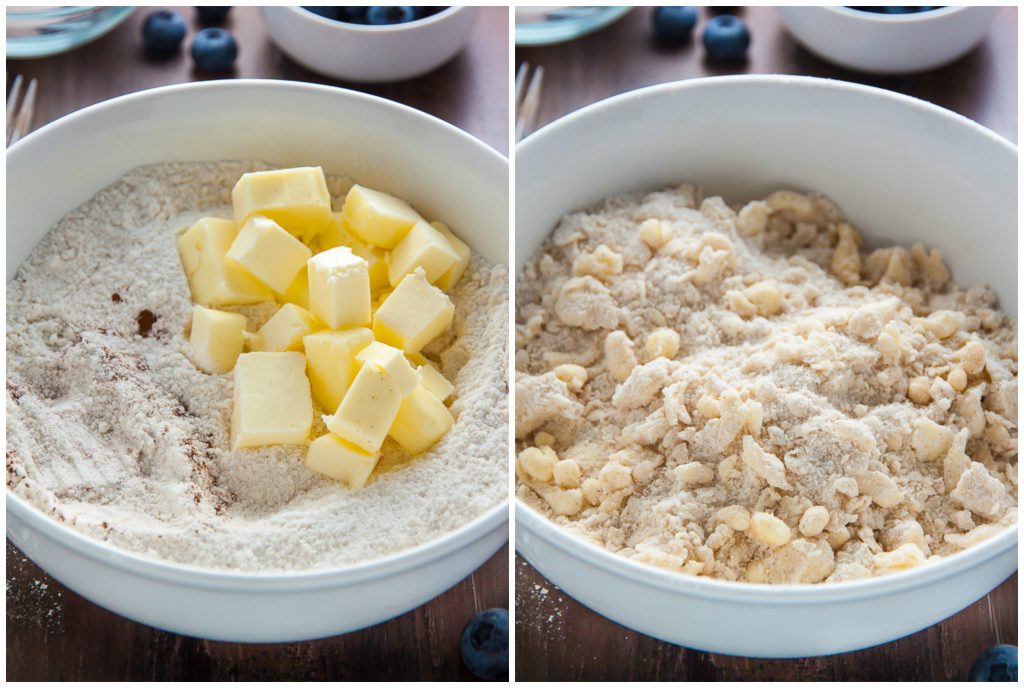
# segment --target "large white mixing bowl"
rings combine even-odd
[[[346,174],[367,185],[382,188],[407,199],[429,217],[441,217],[480,254],[494,262],[508,262],[508,166],[505,158],[466,133],[423,113],[382,99],[340,89],[281,81],[235,80],[166,87],[121,97],[71,114],[27,136],[7,151],[7,280],[54,223],[135,166],[165,161],[261,160],[281,165],[322,165],[329,173]],[[213,639],[262,642],[302,640],[351,631],[397,616],[440,594],[474,571],[507,540],[508,504],[501,504],[462,528],[412,550],[359,565],[321,571],[266,575],[220,572],[179,565],[133,554],[79,534],[7,491],[7,536],[31,559],[63,584],[94,602],[134,620],[179,633]]]
[[[537,250],[563,214],[620,192],[656,189],[677,181],[693,181],[733,202],[759,197],[778,188],[821,191],[832,198],[871,244],[924,242],[941,250],[960,283],[988,282],[999,294],[1003,309],[1017,315],[1017,148],[974,122],[924,102],[877,89],[819,79],[778,76],[704,78],[646,88],[603,101],[568,116],[525,139],[516,149],[516,273]],[[944,561],[883,578],[815,586],[746,584],[684,576],[632,562],[579,539],[521,503],[516,508],[516,547],[532,565],[567,593],[606,617],[659,639],[711,652],[758,657],[800,657],[849,651],[896,639],[942,620],[985,595],[1017,568],[1017,529],[1012,529]]]

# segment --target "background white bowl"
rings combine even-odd
[[[285,166],[314,164],[404,197],[429,217],[441,217],[480,254],[494,262],[508,262],[508,160],[468,134],[423,113],[389,101],[341,89],[282,81],[234,80],[165,87],[114,99],[71,114],[27,136],[7,151],[7,280],[54,223],[135,166],[165,161],[261,160]],[[31,559],[66,586],[98,604],[137,621],[187,635],[234,641],[291,641],[326,636],[358,629],[399,615],[442,593],[477,568],[507,540],[508,503],[499,505],[461,529],[415,549],[356,566],[305,573],[264,575],[202,570],[132,554],[84,536],[60,524],[7,491],[7,536]]]
[[[858,71],[874,73],[909,73],[933,69],[953,61],[967,53],[983,39],[998,8],[977,6],[943,7],[931,11],[899,15],[881,14],[834,6],[790,6],[779,8],[785,25],[794,38],[813,53],[830,62]]]
[[[275,43],[294,60],[312,70],[341,80],[377,83],[409,79],[429,72],[453,58],[463,47],[474,24],[479,8],[452,6],[432,16],[410,23],[382,26],[351,24],[327,19],[296,6],[266,6],[261,9],[270,34]]]
[[[675,182],[693,181],[733,202],[759,197],[778,188],[821,191],[832,198],[872,245],[922,241],[941,250],[959,283],[989,282],[998,293],[1004,310],[1017,315],[1017,158],[1015,147],[986,129],[956,114],[911,98],[854,84],[802,77],[742,76],[690,80],[638,90],[592,105],[538,131],[517,146],[515,267],[517,276],[565,212],[585,208],[615,193],[656,189]],[[610,619],[662,640],[712,652],[757,657],[800,657],[848,651],[895,639],[944,619],[989,592],[1017,568],[1017,532],[1015,528],[939,563],[884,578],[817,586],[764,586],[687,577],[633,562],[581,540],[520,503],[516,510],[516,547],[533,566],[567,593]]]

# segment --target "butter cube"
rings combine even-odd
[[[323,329],[323,325],[308,311],[298,306],[289,303],[283,305],[264,325],[257,333],[260,338],[261,350],[270,352],[289,351],[301,351],[303,347],[303,338],[308,335],[318,330]]]
[[[453,384],[449,381],[431,364],[428,362],[420,366],[417,370],[420,376],[420,385],[436,396],[440,401],[444,402],[453,393],[455,388]]]
[[[249,352],[262,350],[262,339],[258,334],[247,331],[243,331],[244,351]]]
[[[472,252],[465,242],[443,224],[439,222],[430,222],[431,226],[443,234],[459,258],[445,273],[436,279],[433,283],[446,291],[450,291],[462,277],[463,274],[469,266],[469,260],[472,256]]]
[[[216,374],[226,373],[233,369],[236,361],[243,350],[246,319],[243,315],[206,308],[196,304],[193,309],[193,314],[190,341],[194,363],[201,369],[209,373]]]
[[[242,448],[278,444],[301,444],[307,440],[312,424],[312,402],[309,383],[305,375],[306,361],[304,354],[293,352],[255,352],[239,355],[234,371],[234,404],[231,421],[231,449],[236,450]]]
[[[324,417],[325,424],[329,430],[368,452],[375,452],[379,450],[399,410],[403,396],[396,382],[388,373],[372,362],[362,365],[334,415]]]
[[[272,300],[273,294],[266,286],[240,266],[226,259],[226,255],[237,233],[235,224],[230,220],[215,218],[202,218],[178,238],[178,250],[188,280],[193,301],[206,306],[243,305]]]
[[[386,259],[388,252],[381,248],[365,243],[354,235],[346,226],[344,221],[341,217],[341,213],[332,213],[332,218],[325,229],[316,240],[321,251],[342,246],[348,246],[353,253],[367,261],[371,290],[377,290],[388,286],[388,269]]]
[[[321,167],[300,167],[288,169],[254,172],[242,175],[231,192],[236,223],[241,226],[252,216],[258,214],[273,220],[290,233],[308,243],[324,228],[330,217],[330,197]]]
[[[307,467],[342,483],[352,489],[358,489],[364,486],[379,460],[379,453],[368,453],[334,434],[329,433],[314,440],[309,447],[305,461]]]
[[[419,454],[426,451],[450,429],[454,422],[454,418],[439,398],[422,386],[418,386],[413,392],[403,399],[397,415],[389,431],[390,436],[411,454]]]
[[[424,221],[422,217],[404,201],[388,194],[358,185],[354,185],[347,194],[341,216],[348,228],[359,238],[371,244],[387,249],[393,249],[410,229],[418,222]]]
[[[359,364],[355,359],[356,354],[373,341],[372,332],[367,328],[353,328],[339,331],[323,330],[302,337],[307,361],[307,370],[312,390],[312,396],[325,412],[332,414],[337,410],[359,368]]]
[[[325,227],[317,237],[314,243],[316,244],[315,252],[320,252],[341,246],[351,246],[351,242],[355,237],[351,233],[344,225],[340,212],[331,212],[329,220]]]
[[[347,247],[342,246],[325,251],[314,256],[307,262],[311,311],[315,316],[329,327],[335,329],[369,324],[371,320],[370,289],[367,261],[357,256]]]
[[[312,256],[311,250],[273,221],[261,215],[254,215],[249,218],[242,227],[227,252],[227,257],[235,261],[274,291],[280,293],[287,291],[295,278]]]
[[[304,265],[285,292],[279,295],[279,299],[284,302],[294,304],[308,310],[310,309],[309,292],[308,268]]]
[[[428,282],[422,269],[418,268],[403,279],[374,314],[373,323],[374,334],[378,340],[409,352],[416,352],[450,327],[454,314],[454,305],[445,293]]]
[[[411,392],[420,382],[420,376],[403,354],[401,350],[376,341],[369,344],[356,355],[356,361],[363,365],[371,361],[384,370],[394,379],[403,397]]]
[[[423,269],[429,282],[433,283],[456,263],[459,257],[445,236],[439,231],[425,222],[417,222],[395,247],[388,257],[388,274],[390,285],[395,286],[407,274],[411,273],[418,267]]]

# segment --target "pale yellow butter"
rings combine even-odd
[[[329,327],[335,329],[369,324],[371,320],[371,295],[367,262],[353,253],[348,247],[343,246],[327,250],[312,257],[307,263],[309,284],[310,305],[313,315]]]
[[[461,278],[470,263],[471,257],[471,248],[460,239],[445,225],[439,222],[432,222],[431,225],[445,236],[458,257],[457,261],[433,283],[446,291],[451,290]]]
[[[448,296],[441,290],[429,283],[422,269],[417,268],[414,272],[406,276],[375,312],[373,319],[373,331],[378,340],[409,352],[418,351],[425,345],[450,327],[454,314],[454,306]]]
[[[323,324],[305,309],[290,303],[286,303],[270,318],[258,332],[260,339],[260,349],[264,351],[301,351],[303,347],[303,337],[323,328]]]
[[[312,402],[309,383],[305,375],[306,361],[304,354],[296,352],[256,352],[239,355],[234,371],[234,403],[231,421],[231,449],[279,444],[300,444],[306,442],[312,425]]]
[[[236,362],[244,347],[244,331],[246,327],[246,318],[240,314],[209,309],[199,305],[194,305],[190,341],[194,362],[200,369],[213,374],[220,374],[228,372],[234,368]]]
[[[367,261],[371,290],[377,290],[388,286],[388,270],[386,261],[387,251],[379,247],[365,243],[353,234],[345,225],[340,213],[332,213],[332,218],[327,227],[316,240],[321,251],[342,246],[348,246],[353,253]]]
[[[330,218],[330,197],[321,167],[300,167],[287,169],[256,172],[243,174],[231,192],[236,223],[241,226],[253,215],[259,214],[272,219],[289,232],[307,243],[320,233]]]
[[[309,291],[308,270],[305,264],[297,274],[288,288],[284,293],[279,295],[279,300],[299,306],[307,310],[310,308]]]
[[[410,229],[423,219],[407,202],[386,193],[358,185],[354,185],[347,194],[341,216],[347,227],[359,238],[371,244],[387,249],[393,249]]]
[[[324,417],[325,424],[329,430],[368,452],[375,452],[379,450],[399,410],[403,396],[396,381],[388,373],[372,362],[362,365],[334,415]]]
[[[445,236],[439,231],[425,222],[417,222],[388,255],[388,276],[391,286],[397,285],[404,276],[412,272],[418,267],[424,270],[427,280],[433,283],[457,262],[459,257]]]
[[[274,295],[266,286],[240,266],[226,259],[226,254],[236,235],[236,227],[234,221],[216,218],[202,218],[178,238],[178,250],[188,281],[193,301],[206,306],[243,305],[272,300]]]
[[[402,400],[398,413],[389,431],[390,436],[411,454],[419,454],[426,451],[448,431],[454,422],[454,418],[438,397],[422,386],[418,387]]]
[[[358,489],[364,486],[376,466],[380,456],[378,452],[368,453],[333,433],[329,433],[314,440],[309,447],[305,461],[307,467],[342,483],[352,489]]]
[[[417,370],[420,376],[420,385],[436,396],[443,402],[454,393],[455,386],[449,381],[430,363],[427,362],[419,366]]]
[[[249,218],[241,228],[227,252],[227,257],[235,261],[278,294],[287,291],[295,278],[312,256],[310,249],[272,220],[261,215],[254,215]]]
[[[359,364],[355,359],[356,354],[373,341],[372,332],[366,328],[353,328],[339,331],[323,330],[307,335],[302,339],[307,359],[307,369],[313,396],[317,403],[326,413],[333,414],[338,408],[359,368]]]
[[[387,372],[397,384],[403,397],[411,392],[420,382],[420,375],[405,357],[402,350],[376,341],[369,344],[356,355],[356,361],[362,364],[372,362]]]

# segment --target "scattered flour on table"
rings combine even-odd
[[[501,502],[507,495],[507,268],[475,256],[464,277],[450,295],[457,308],[453,328],[423,351],[456,386],[453,429],[425,455],[411,460],[390,438],[385,444],[379,470],[365,489],[350,491],[304,467],[305,447],[286,446],[228,452],[232,376],[203,374],[188,360],[186,331],[193,305],[177,253],[175,235],[203,215],[230,217],[230,190],[242,173],[270,167],[255,163],[169,163],[137,168],[63,219],[42,240],[7,287],[7,484],[14,492],[54,518],[79,531],[131,551],[197,566],[249,571],[314,569],[361,562],[417,546],[462,526]],[[275,310],[270,304],[235,309],[250,317],[250,330],[259,327]],[[328,181],[337,207],[351,183],[333,177]],[[325,431],[317,413],[314,435]]]
[[[613,197],[589,211],[568,214],[524,270],[517,287],[515,376],[518,497],[561,525],[627,558],[687,574],[753,582],[816,583],[888,574],[963,550],[1017,523],[1017,331],[1012,319],[997,309],[996,296],[987,286],[963,290],[953,283],[940,255],[919,245],[863,251],[861,237],[828,198],[782,191],[735,208],[686,184],[662,191]]]

